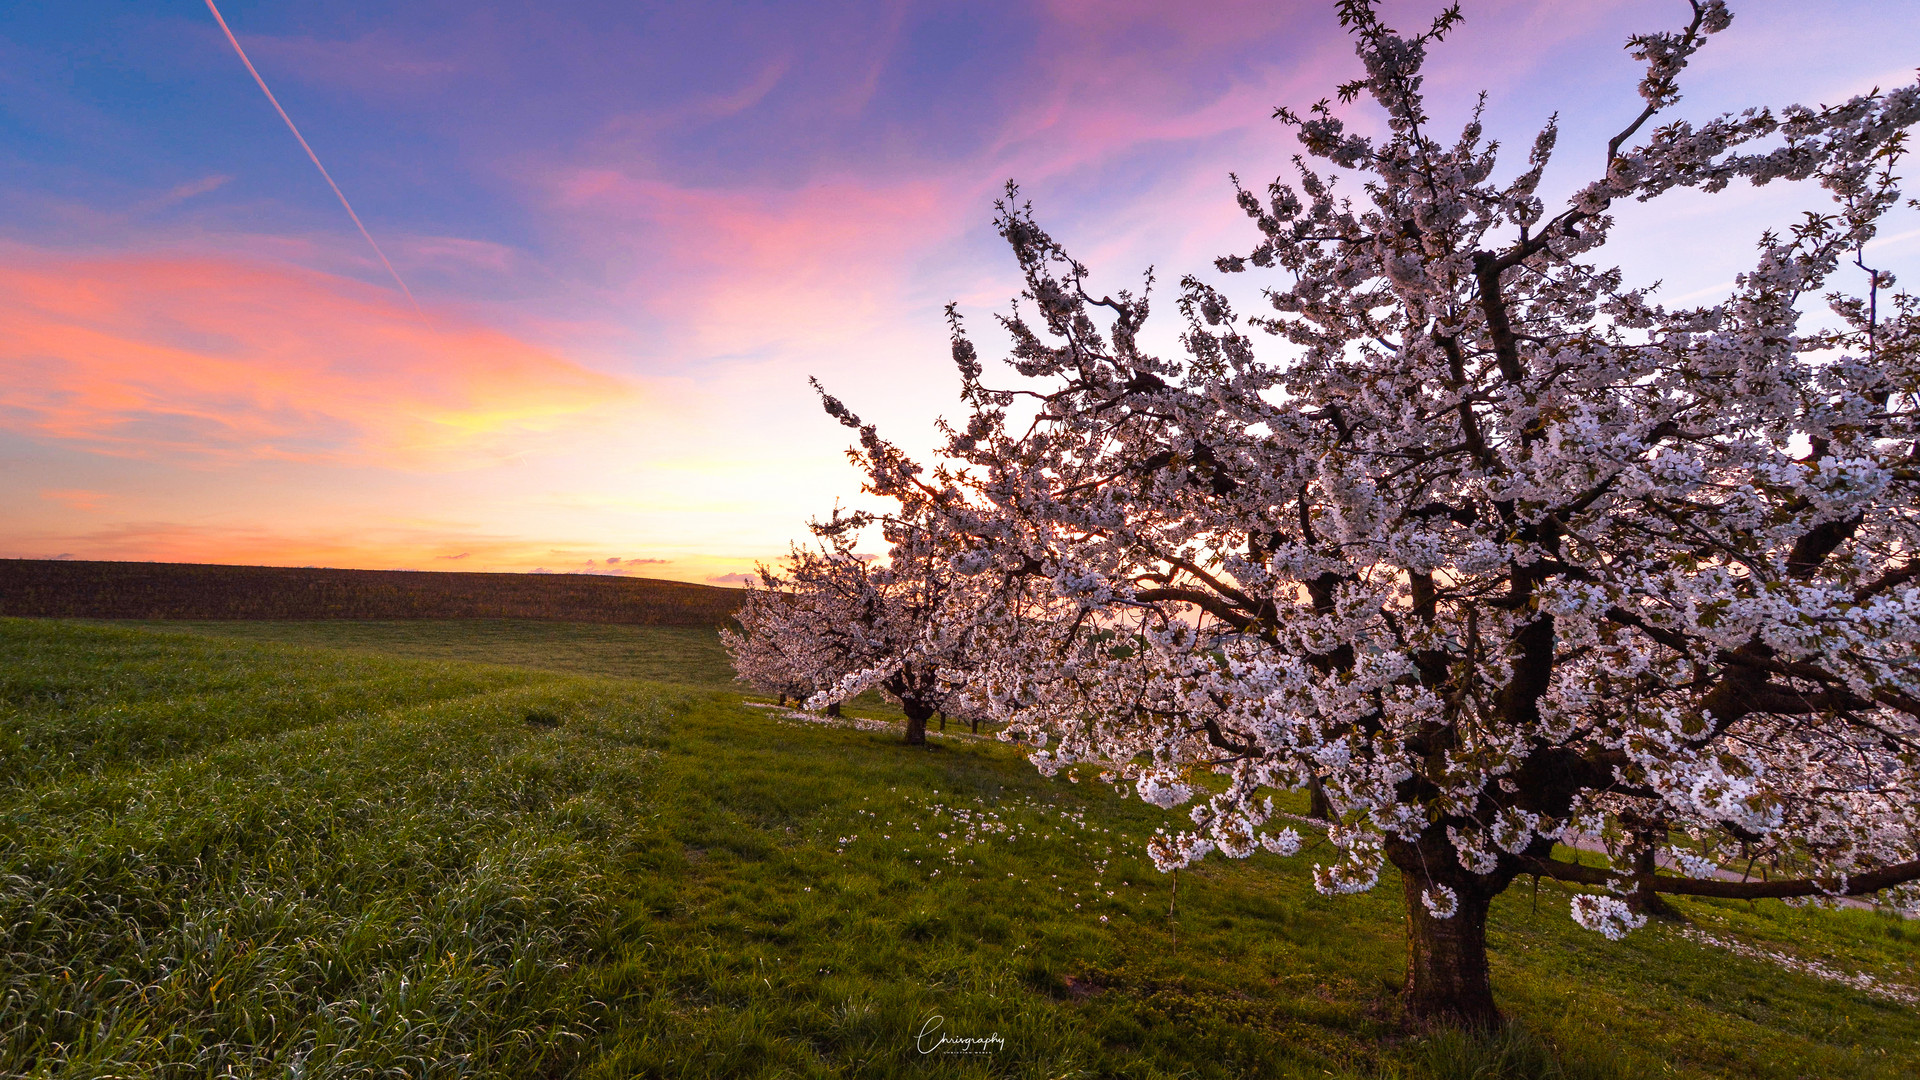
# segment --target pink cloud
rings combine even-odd
[[[1285,137],[1269,118],[1275,104],[1309,104],[1325,94],[1355,63],[1330,12],[1321,4],[1228,2],[1197,10],[1146,0],[1110,3],[1087,0],[1059,0],[1046,6],[1048,21],[1041,40],[1048,62],[1036,67],[988,155],[1025,180],[1048,177],[1109,159],[1156,142],[1201,140],[1254,130]]]
[[[798,345],[819,351],[901,337],[900,313],[975,291],[960,244],[985,224],[1001,184],[1011,176],[1034,192],[1133,155],[1130,187],[1191,179],[1196,161],[1219,161],[1208,177],[1210,222],[1236,218],[1225,174],[1237,165],[1256,174],[1291,150],[1293,140],[1270,117],[1274,104],[1316,100],[1355,64],[1348,50],[1314,49],[1341,35],[1332,18],[1314,7],[1321,30],[1292,44],[1278,35],[1305,15],[1293,5],[1244,4],[1201,16],[1143,2],[1118,7],[1058,4],[1048,11],[1039,48],[1046,61],[1024,69],[1015,85],[984,88],[981,107],[1001,109],[996,132],[956,163],[948,145],[925,134],[889,143],[881,161],[828,154],[799,170],[790,186],[758,182],[706,186],[667,179],[672,151],[649,136],[688,116],[685,105],[619,120],[568,159],[527,168],[560,242],[577,259],[625,269],[603,285],[607,298],[646,309],[680,356],[736,355]],[[879,43],[848,61],[851,102],[873,93],[899,30],[890,22],[874,31]],[[788,71],[782,58],[726,102],[755,102]],[[1109,216],[1118,199],[1045,210],[1049,219]],[[1140,152],[1166,143],[1221,142],[1204,155],[1189,147],[1146,158]],[[1224,153],[1252,135],[1275,149],[1261,156]],[[1248,59],[1250,40],[1278,41],[1283,47]],[[984,288],[998,300],[1011,282],[998,271]]]
[[[690,115],[705,119],[716,119],[738,115],[760,103],[786,77],[792,66],[793,56],[786,52],[763,66],[752,81],[734,92],[696,100],[686,111]]]
[[[350,525],[240,524],[192,524],[160,520],[132,520],[108,524],[66,525],[57,535],[11,528],[12,522],[0,522],[0,557],[48,558],[50,552],[63,552],[57,557],[125,561],[198,562],[238,565],[315,566],[515,572],[595,573],[655,577],[699,582],[713,573],[718,560],[695,556],[688,560],[649,559],[629,561],[633,568],[598,567],[588,562],[555,562],[550,556],[551,538],[519,538],[475,532],[450,535],[445,529],[366,521]]]
[[[288,267],[197,257],[135,256],[84,258],[10,246],[0,249],[0,425],[117,454],[147,456],[171,454],[446,465],[484,455],[499,439],[554,431],[634,399],[633,387],[485,326],[446,317],[422,317],[387,290],[342,278]]]
[[[571,231],[584,243],[631,245],[645,252],[634,281],[627,283],[656,314],[713,350],[739,349],[808,334],[819,324],[878,318],[890,312],[902,261],[951,237],[961,228],[960,212],[971,208],[936,179],[874,184],[836,178],[788,192],[763,188],[701,189],[681,187],[612,166],[569,168],[549,178],[555,207],[569,219]]]

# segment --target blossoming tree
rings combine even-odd
[[[1475,111],[1456,140],[1439,139],[1422,94],[1422,62],[1460,17],[1452,8],[1416,37],[1389,30],[1368,0],[1338,4],[1366,73],[1337,96],[1371,101],[1386,118],[1378,138],[1353,133],[1328,102],[1279,116],[1306,148],[1295,178],[1238,194],[1258,243],[1218,269],[1271,275],[1263,316],[1242,321],[1219,288],[1196,278],[1181,282],[1184,359],[1151,356],[1138,341],[1149,298],[1088,292],[1088,276],[1009,194],[997,222],[1025,277],[1024,307],[1002,318],[1022,384],[993,389],[956,318],[954,344],[970,415],[948,438],[952,470],[924,479],[867,428],[862,437],[871,490],[930,501],[937,527],[955,535],[945,567],[986,600],[956,606],[979,660],[974,681],[1009,728],[1051,743],[1035,758],[1044,770],[1090,769],[1165,808],[1190,803],[1193,828],[1156,837],[1150,850],[1161,868],[1302,847],[1270,800],[1275,789],[1322,788],[1333,814],[1315,884],[1329,895],[1373,888],[1384,862],[1397,868],[1408,906],[1407,1014],[1480,1026],[1497,1021],[1484,939],[1490,901],[1522,874],[1598,886],[1572,904],[1579,923],[1614,937],[1643,920],[1634,903],[1660,893],[1742,898],[1866,895],[1920,879],[1920,428],[1920,308],[1861,254],[1898,197],[1893,169],[1920,109],[1920,86],[1863,95],[1831,107],[1770,109],[1648,126],[1678,100],[1681,69],[1731,18],[1721,0],[1695,0],[1684,30],[1633,37],[1643,109],[1605,145],[1604,171],[1551,213],[1537,192],[1558,136],[1551,121],[1506,180]],[[1671,309],[1594,258],[1614,232],[1613,204],[1778,180],[1818,185],[1832,208],[1759,235],[1758,259],[1722,303]],[[1553,858],[1556,840],[1572,833],[1618,837],[1621,857],[1604,870]],[[1838,329],[1808,329],[1802,309],[1824,293]],[[1284,342],[1277,360],[1255,356],[1257,332]],[[1765,882],[1720,872],[1771,865]]]
[[[723,628],[719,634],[739,678],[758,690],[776,695],[782,705],[802,701],[845,676],[848,657],[834,648],[825,636],[802,631],[821,620],[820,603],[826,596],[821,590],[800,591],[801,573],[786,577],[764,564],[747,584],[745,599],[735,617],[740,626],[739,632]],[[786,566],[814,577],[816,554],[795,547]]]
[[[818,550],[796,546],[781,567],[758,570],[765,587],[751,591],[739,617],[741,634],[722,633],[738,672],[751,683],[785,694],[784,687],[804,687],[807,707],[837,713],[841,703],[873,688],[899,703],[906,717],[905,743],[924,746],[928,718],[965,709],[963,629],[956,620],[939,619],[950,591],[928,529],[908,516],[836,513],[812,527],[823,543]],[[882,564],[856,553],[855,536],[870,525],[878,525],[889,546],[890,558]]]

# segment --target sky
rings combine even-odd
[[[1329,2],[708,3],[290,0],[219,3],[234,34],[415,299],[409,302],[233,51],[203,0],[19,0],[0,16],[0,557],[607,573],[734,584],[840,502],[859,502],[846,431],[822,414],[805,381],[812,375],[905,447],[930,448],[935,419],[959,410],[941,308],[951,300],[983,336],[1019,286],[992,224],[993,200],[1009,179],[1104,287],[1130,287],[1150,265],[1165,283],[1253,245],[1228,174],[1263,187],[1297,150],[1272,108],[1311,105],[1360,70]],[[1594,176],[1608,136],[1640,109],[1626,36],[1685,23],[1681,0],[1464,0],[1465,24],[1431,55],[1427,87],[1436,121],[1456,128],[1484,89],[1489,131],[1520,151],[1551,113],[1562,118],[1561,150],[1542,190],[1566,193]],[[1735,21],[1690,67],[1675,115],[1699,118],[1755,104],[1822,103],[1913,80],[1920,57],[1920,6],[1848,0],[1735,0]],[[1610,259],[1672,300],[1698,304],[1725,292],[1762,230],[1823,204],[1816,191],[1779,185],[1623,208]],[[1872,254],[1895,273],[1920,274],[1920,219],[1895,219]],[[1437,4],[1388,0],[1386,18],[1404,29],[1422,26]],[[1369,132],[1378,114],[1357,104],[1340,113]]]

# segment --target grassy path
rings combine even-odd
[[[1503,896],[1493,919],[1496,988],[1522,1028],[1491,1044],[1401,1034],[1391,985],[1400,977],[1397,887],[1334,901],[1311,890],[1304,860],[1213,861],[1171,883],[1135,855],[1161,814],[1093,783],[1046,782],[1005,746],[962,739],[910,751],[881,733],[780,721],[724,692],[506,666],[391,658],[366,644],[325,649],[222,634],[0,621],[0,907],[0,1076],[805,1076],[1904,1077],[1920,1073],[1920,1024],[1911,1005],[1697,942],[1664,925],[1613,943],[1575,928],[1556,883]],[[1905,924],[1866,913],[1704,903],[1687,906],[1698,932],[1913,987],[1917,942]],[[538,624],[462,638],[456,625],[390,631],[396,651],[484,649],[497,658],[541,652],[569,632]]]

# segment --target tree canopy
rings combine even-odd
[[[1865,246],[1901,199],[1895,170],[1920,111],[1920,85],[1860,95],[1833,106],[1757,107],[1700,121],[1667,118],[1689,59],[1732,19],[1722,0],[1693,0],[1685,28],[1633,37],[1643,111],[1607,142],[1604,170],[1552,209],[1537,194],[1559,138],[1550,119],[1519,165],[1506,165],[1475,110],[1455,137],[1436,133],[1422,88],[1422,64],[1461,18],[1456,6],[1412,36],[1385,26],[1371,0],[1342,0],[1364,75],[1303,112],[1277,110],[1304,149],[1294,174],[1237,196],[1254,230],[1251,247],[1178,284],[1183,357],[1154,356],[1140,344],[1152,290],[1103,294],[1010,187],[996,220],[1025,280],[1021,302],[999,321],[1012,340],[1010,385],[994,386],[957,314],[951,315],[965,417],[945,431],[942,465],[923,470],[831,396],[828,411],[858,431],[867,487],[916,520],[911,556],[948,584],[931,634],[966,645],[969,686],[1048,771],[1087,770],[1160,807],[1189,806],[1192,825],[1154,837],[1151,854],[1169,871],[1208,856],[1299,851],[1303,823],[1275,811],[1275,791],[1319,788],[1330,811],[1314,880],[1330,895],[1372,888],[1388,862],[1404,882],[1409,920],[1408,1012],[1478,1024],[1497,1018],[1486,970],[1487,905],[1519,875],[1549,875],[1601,888],[1574,901],[1574,918],[1612,937],[1639,925],[1658,892],[1737,897],[1862,895],[1920,879],[1920,308],[1866,261]],[[1792,180],[1824,190],[1829,208],[1759,233],[1757,259],[1719,303],[1673,308],[1598,260],[1621,202]],[[1610,870],[1554,859],[1555,843],[1573,834],[1611,839]],[[1265,311],[1243,319],[1219,282],[1263,274]],[[1359,103],[1385,114],[1383,135],[1358,135],[1341,116]],[[1769,880],[1726,880],[1720,866],[1770,866]],[[1817,326],[1804,309],[1818,299],[1835,317]]]

